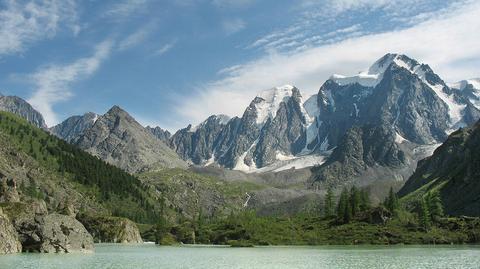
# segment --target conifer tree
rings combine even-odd
[[[426,230],[428,230],[430,226],[430,213],[429,211],[427,202],[425,198],[423,198],[420,200],[419,213],[419,220],[422,227]]]
[[[340,221],[345,222],[345,216],[349,215],[348,214],[347,211],[349,211],[348,208],[348,192],[346,188],[344,188],[341,193],[337,207],[337,217],[338,217]]]
[[[324,213],[325,217],[330,217],[334,215],[334,197],[333,192],[331,188],[328,188],[327,191],[324,202]]]
[[[430,215],[431,220],[434,220],[439,217],[442,217],[444,214],[442,203],[440,195],[438,191],[428,192],[426,199]]]

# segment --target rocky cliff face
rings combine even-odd
[[[149,131],[156,137],[168,145],[171,134],[168,130],[165,130],[159,127],[158,126],[153,128],[149,126],[148,126],[145,128]]]
[[[46,253],[62,253],[83,252],[83,253],[94,252],[93,239],[82,224],[72,217],[55,213],[48,214],[44,201],[32,201],[28,203],[9,203],[4,206],[4,210],[12,221],[14,227],[18,235],[24,251]]]
[[[399,193],[402,196],[420,196],[427,192],[435,189],[439,190],[446,213],[453,215],[459,215],[480,216],[480,172],[480,123],[476,123],[474,126],[462,129],[452,133],[446,141],[440,147],[436,149],[433,155],[419,162],[416,171],[408,180]]]
[[[213,160],[215,157],[213,152],[219,143],[219,135],[225,125],[230,119],[224,115],[215,115],[210,117],[199,125],[194,127],[190,125],[186,128],[180,130],[175,133],[170,140],[170,146],[185,160],[191,161],[192,163],[199,164],[206,163],[210,160]]]
[[[152,169],[170,167],[187,167],[186,163],[180,159],[176,153],[142,126],[126,112],[116,105],[104,115],[100,116],[92,127],[84,131],[84,134],[77,139],[76,145],[95,156],[131,173],[135,173]]]
[[[29,103],[22,99],[16,96],[0,96],[0,111],[5,111],[13,113],[23,118],[40,128],[44,129],[48,128],[42,115],[32,107]]]
[[[17,253],[22,251],[22,247],[20,242],[18,238],[18,235],[15,229],[7,215],[6,216],[0,206],[0,254],[6,254]]]
[[[98,118],[100,116],[92,112],[88,112],[81,116],[73,116],[66,119],[66,120],[59,124],[50,128],[50,132],[60,138],[68,142],[73,143],[88,129],[92,127]]]

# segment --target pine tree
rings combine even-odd
[[[369,210],[371,206],[370,195],[368,191],[364,190],[362,190],[361,193],[361,204],[360,209],[361,211],[365,211]]]
[[[439,217],[442,217],[444,214],[442,203],[440,195],[438,191],[435,191],[428,193],[426,199],[430,215],[431,220],[434,220]]]
[[[393,214],[395,214],[399,207],[399,203],[398,198],[392,187],[391,186],[389,193],[389,194],[384,203],[385,207]]]
[[[360,191],[354,186],[352,186],[350,192],[350,198],[349,196],[351,212],[351,217],[355,217],[360,211],[361,199]]]
[[[327,191],[324,202],[324,213],[325,217],[330,217],[334,215],[335,214],[334,209],[334,197],[333,192],[331,188],[328,188]]]
[[[423,198],[420,200],[419,213],[419,220],[422,227],[426,230],[428,230],[430,226],[430,213],[429,211],[427,202],[425,198]]]
[[[340,221],[345,222],[345,216],[347,215],[348,203],[348,192],[346,188],[344,188],[341,193],[337,207],[337,217],[338,217]]]

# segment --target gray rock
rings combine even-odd
[[[84,226],[73,217],[56,213],[48,214],[44,201],[33,201],[28,203],[9,203],[4,206],[4,210],[11,220],[17,232],[24,251],[30,252],[55,253],[92,252],[94,248],[92,236],[88,233]]]
[[[17,253],[22,251],[22,247],[20,242],[16,231],[9,218],[4,214],[0,207],[0,254],[6,254]]]
[[[19,193],[18,195],[16,180],[12,178],[8,178],[1,173],[0,174],[0,202],[19,202],[20,200]]]
[[[44,119],[42,115],[37,111],[27,102],[21,98],[14,96],[0,96],[0,111],[5,111],[13,113],[23,118],[40,128],[46,129],[47,127]]]
[[[149,131],[156,137],[162,141],[167,144],[169,144],[169,140],[171,137],[171,133],[167,130],[165,130],[159,127],[158,126],[153,128],[149,126],[148,126],[145,128]]]

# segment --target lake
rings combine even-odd
[[[230,269],[273,268],[343,268],[455,268],[480,268],[480,246],[348,246],[298,247],[271,247],[239,248],[199,246],[160,247],[152,244],[130,245],[97,244],[95,254],[30,254],[26,253],[0,256],[0,269],[15,268],[39,269],[46,268],[86,268],[90,269],[101,268],[132,268],[136,269],[151,268],[179,269],[200,268],[205,269],[226,268]]]

